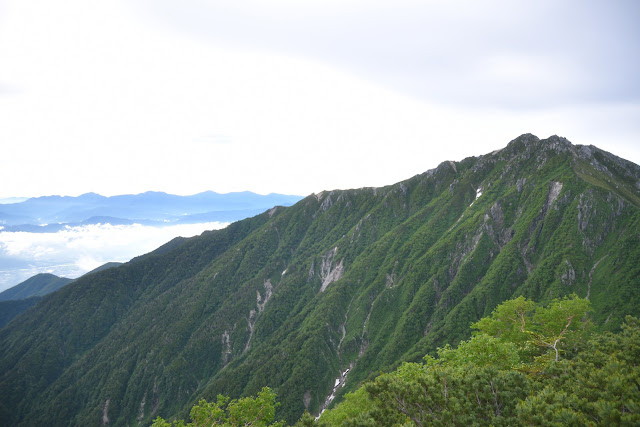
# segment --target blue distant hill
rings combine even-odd
[[[231,222],[259,214],[275,206],[290,206],[302,198],[301,196],[276,194],[262,195],[250,192],[239,192],[222,194],[208,191],[190,196],[181,196],[158,192],[148,192],[135,195],[122,195],[107,197],[94,193],[88,193],[77,197],[63,196],[47,196],[28,199],[22,202],[0,205],[0,226],[4,227],[1,231],[54,232],[67,226],[94,224],[100,223],[160,225],[211,222]]]

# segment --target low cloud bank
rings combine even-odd
[[[125,262],[136,256],[148,253],[177,236],[192,237],[208,230],[225,228],[229,223],[209,222],[207,223],[174,225],[163,227],[144,226],[139,224],[124,225],[99,224],[74,227],[68,227],[64,230],[54,233],[0,232],[0,291],[7,289],[39,273],[51,273],[62,277],[75,278],[107,262]]]

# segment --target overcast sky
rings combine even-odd
[[[269,1],[85,0],[0,0],[0,196],[76,195],[90,191],[110,195],[154,190],[187,195],[207,190],[222,192],[247,190],[305,195],[327,189],[388,185],[425,171],[445,160],[457,160],[501,148],[522,133],[532,132],[542,138],[558,133],[576,144],[592,144],[640,164],[640,1],[427,1],[273,0]]]

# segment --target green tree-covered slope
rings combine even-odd
[[[24,299],[36,296],[42,296],[55,291],[72,282],[74,279],[59,277],[49,273],[42,273],[34,276],[15,286],[0,293],[0,301],[17,300]]]
[[[0,301],[0,328],[4,327],[7,324],[15,317],[29,308],[33,306],[38,303],[42,297],[34,296],[28,298],[16,300],[12,300]]]
[[[603,330],[618,330],[626,314],[639,315],[640,239],[640,167],[593,147],[575,146],[559,136],[543,140],[525,134],[495,153],[442,164],[437,168],[389,187],[326,192],[312,195],[288,208],[276,208],[223,229],[190,239],[180,239],[130,263],[80,279],[48,297],[0,331],[0,418],[14,425],[97,425],[147,425],[158,416],[187,418],[189,410],[201,397],[213,401],[218,393],[234,397],[256,395],[265,385],[277,392],[280,403],[275,417],[294,422],[306,410],[316,414],[370,377],[397,367],[402,361],[416,361],[439,347],[469,338],[470,324],[491,313],[499,303],[521,295],[541,303],[573,293],[591,301],[595,323]]]
[[[34,276],[15,286],[0,293],[0,328],[4,327],[12,319],[40,301],[41,297],[53,292],[74,281],[73,279],[61,277],[48,273],[42,273]],[[87,275],[123,264],[118,262],[109,262],[87,273]]]

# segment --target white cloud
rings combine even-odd
[[[0,291],[16,284],[40,272],[49,272],[64,277],[75,278],[105,263],[114,261],[125,262],[136,256],[148,253],[177,236],[188,237],[200,234],[205,230],[220,229],[228,224],[213,222],[211,223],[176,225],[161,228],[139,225],[119,225],[103,224],[73,227],[54,233],[0,232],[0,259],[2,267],[0,274]]]
[[[559,133],[575,143],[590,143],[640,163],[637,91],[637,7],[603,6],[593,2],[450,2],[438,1],[254,2],[242,6],[230,3],[158,1],[108,2],[18,0],[6,2],[0,20],[0,70],[0,139],[4,144],[0,163],[0,197],[93,192],[109,195],[155,190],[188,195],[205,190],[275,192],[304,195],[327,189],[391,184],[437,165],[440,161],[487,153],[527,131],[543,137]]]
[[[97,258],[93,256],[89,255],[84,255],[76,260],[75,265],[81,270],[86,271],[90,271],[100,266],[105,264],[105,261],[101,258]]]

